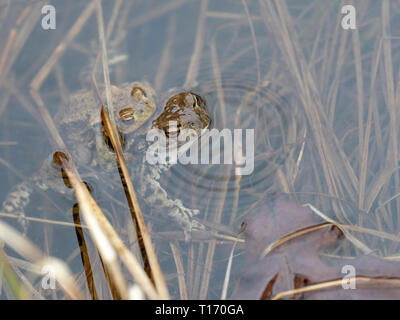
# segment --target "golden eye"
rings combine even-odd
[[[181,125],[179,124],[177,125],[179,126],[170,128],[171,127],[164,128],[165,135],[169,138],[173,138],[179,136]]]
[[[119,114],[120,118],[124,121],[129,121],[134,119],[135,118],[134,114],[135,112],[133,108],[128,107],[120,110]]]
[[[134,87],[131,92],[131,96],[136,97],[136,98],[141,99],[146,96],[146,95],[143,89],[139,87]]]

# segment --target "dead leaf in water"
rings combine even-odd
[[[247,265],[231,298],[236,299],[366,299],[400,299],[400,269],[398,263],[393,263],[372,255],[366,255],[352,259],[319,257],[321,250],[336,246],[341,239],[345,240],[340,229],[332,223],[317,223],[312,220],[314,214],[310,209],[300,206],[283,194],[279,194],[265,200],[254,209],[254,213],[243,222],[242,228],[246,242]],[[355,284],[355,290],[350,289],[344,290],[343,284]],[[354,270],[356,274],[350,274],[348,270]]]

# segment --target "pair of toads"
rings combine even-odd
[[[200,223],[192,219],[198,210],[185,207],[179,199],[171,199],[159,181],[162,172],[169,168],[171,164],[148,164],[145,155],[148,144],[145,138],[148,130],[156,128],[162,130],[167,138],[179,135],[182,129],[193,129],[199,138],[202,131],[210,125],[210,117],[204,100],[197,94],[187,91],[176,94],[169,98],[159,116],[149,124],[153,116],[157,112],[156,108],[154,91],[148,83],[142,82],[125,83],[119,87],[111,86],[112,99],[114,112],[114,118],[121,135],[127,161],[131,171],[140,196],[152,210],[164,213],[181,227],[187,235],[193,228],[203,228]],[[108,145],[103,133],[100,118],[100,109],[101,103],[93,91],[81,91],[72,95],[67,106],[59,111],[55,117],[55,122],[68,145],[72,146],[70,151],[77,168],[86,167],[107,174],[116,170],[115,154]],[[60,171],[49,156],[43,163],[39,172],[14,187],[3,202],[2,211],[8,213],[18,215],[24,233],[28,227],[25,212],[33,193],[38,190],[50,191],[65,195],[71,194],[63,181]],[[105,91],[100,99],[105,101]],[[174,128],[170,127],[170,123],[175,123]]]

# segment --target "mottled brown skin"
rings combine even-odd
[[[77,167],[87,166],[98,171],[110,172],[115,169],[115,155],[106,144],[102,132],[100,115],[101,105],[106,103],[106,96],[104,88],[101,88],[102,96],[98,97],[93,90],[79,91],[71,96],[67,105],[59,110],[55,116],[54,121],[68,148]],[[135,82],[123,84],[119,87],[111,86],[114,115],[115,120],[122,134],[129,134],[133,133],[145,123],[153,114],[156,107],[153,99],[154,91],[148,83]],[[59,194],[70,195],[71,191],[65,185],[60,173],[60,168],[53,164],[53,156],[51,155],[44,160],[39,172],[14,187],[3,202],[2,210],[20,217],[20,223],[25,233],[27,229],[27,222],[25,218],[25,209],[30,201],[31,194],[36,190],[51,190]],[[119,116],[122,109],[128,110],[131,116],[127,119]],[[125,142],[126,149],[133,140],[132,134]]]
[[[198,210],[185,207],[180,199],[170,199],[165,189],[160,185],[159,180],[162,172],[168,170],[171,164],[150,165],[146,163],[145,157],[143,153],[142,167],[144,171],[139,174],[142,180],[139,186],[140,193],[146,198],[146,202],[156,211],[161,212],[166,212],[169,217],[181,226],[185,233],[186,239],[190,238],[190,233],[192,229],[205,229],[202,224],[192,219],[194,215],[199,214]],[[200,137],[202,130],[208,127],[210,120],[205,103],[201,97],[191,92],[183,92],[173,96],[167,101],[162,113],[152,122],[152,127],[164,131],[167,137],[178,136],[181,129],[191,129],[195,131],[198,137]],[[178,128],[169,128],[169,121],[175,121]],[[178,143],[178,149],[181,144]]]
[[[100,109],[102,104],[106,104],[106,94],[103,88],[101,100],[96,95],[94,91],[81,91],[71,96],[68,106],[62,109],[55,117],[55,121],[60,131],[63,135],[65,142],[74,148],[78,145],[83,145],[88,146],[95,142],[93,131],[100,126],[101,121],[100,116]],[[114,114],[114,118],[118,127],[123,135],[133,132],[140,127],[152,116],[156,108],[153,98],[154,94],[153,90],[148,83],[136,82],[123,84],[119,87],[111,86],[111,90]],[[120,115],[123,110],[127,110],[131,113],[131,118],[121,117]]]
[[[55,120],[67,145],[71,150],[73,159],[77,166],[88,166],[109,172],[115,169],[115,155],[106,144],[101,128],[100,112],[101,102],[93,91],[81,91],[71,96],[68,106],[57,114]],[[138,130],[153,114],[156,108],[153,98],[154,92],[148,83],[133,82],[124,84],[120,87],[111,86],[114,116],[117,125],[122,135],[126,135],[125,140],[125,150],[129,150],[129,146],[133,144],[135,139],[139,139],[138,147],[147,130]],[[136,147],[136,153],[144,153],[135,155],[135,159],[142,158],[142,168],[137,162],[130,165],[131,154],[126,151],[126,157],[133,174],[133,181],[139,181],[138,189],[145,201],[153,208],[161,212],[165,212],[183,228],[186,234],[194,227],[201,228],[201,225],[192,221],[192,216],[196,214],[198,210],[186,208],[179,199],[171,200],[166,191],[159,183],[160,173],[169,168],[165,166],[156,166],[147,164],[144,157],[145,150]],[[153,122],[152,128],[157,128],[169,132],[168,121],[176,121],[179,129],[192,129],[200,136],[202,130],[208,127],[210,120],[204,101],[200,96],[190,92],[184,92],[175,95],[168,100],[161,114]],[[59,173],[59,169],[51,163],[52,156],[43,163],[40,173],[16,186],[3,203],[3,211],[20,215],[22,227],[26,230],[26,223],[24,209],[29,203],[31,193],[37,188],[44,190],[50,190],[63,194],[68,193]],[[104,104],[107,98],[103,89],[101,100]]]
[[[152,123],[152,128],[157,128],[164,131],[167,136],[179,135],[180,130],[191,129],[195,131],[198,137],[201,135],[201,131],[209,126],[210,122],[210,118],[204,101],[199,95],[191,92],[183,92],[173,96],[167,101],[163,111]],[[178,128],[170,128],[168,124],[172,121],[176,122]]]

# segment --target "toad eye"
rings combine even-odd
[[[133,108],[128,107],[120,110],[119,115],[122,120],[126,122],[130,122],[135,119],[135,112]]]
[[[139,87],[134,87],[131,91],[131,96],[137,98],[139,100],[141,100],[146,97],[146,95],[143,89]]]
[[[164,130],[166,137],[171,138],[173,138],[179,136],[181,128],[181,124],[178,124],[177,127],[168,127],[164,128]]]

